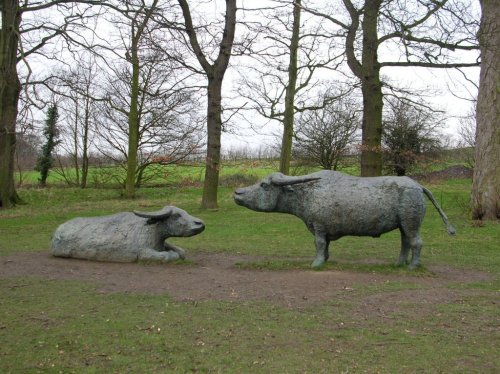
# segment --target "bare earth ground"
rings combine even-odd
[[[324,270],[320,271],[306,270],[290,270],[272,271],[239,269],[235,264],[239,263],[262,260],[262,258],[224,253],[188,253],[189,264],[146,265],[134,263],[106,263],[53,257],[47,252],[25,252],[14,254],[0,258],[0,278],[8,278],[21,276],[38,277],[51,280],[78,280],[96,283],[98,291],[103,293],[120,292],[166,294],[178,301],[188,301],[192,302],[210,300],[233,301],[266,301],[290,308],[302,308],[323,303],[330,300],[349,299],[351,292],[361,286],[382,284],[386,281],[412,283],[418,286],[415,290],[398,291],[368,296],[363,303],[367,309],[378,308],[382,305],[395,309],[398,303],[407,302],[412,299],[429,306],[463,297],[465,291],[446,287],[452,283],[465,283],[485,281],[491,278],[489,274],[475,271],[439,266],[427,267],[433,276],[421,276],[367,273],[359,272]],[[376,298],[383,297],[383,302]]]

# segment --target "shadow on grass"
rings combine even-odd
[[[269,261],[248,262],[235,264],[236,268],[247,270],[267,270],[271,271],[288,270],[332,271],[345,271],[384,274],[406,275],[418,277],[435,277],[434,273],[423,266],[414,269],[410,269],[406,266],[397,266],[393,264],[353,263],[349,263],[333,261],[325,264],[318,268],[312,268],[309,261],[279,260],[267,260]]]

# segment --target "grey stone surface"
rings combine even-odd
[[[182,209],[172,206],[167,206],[157,212],[124,212],[108,216],[83,218],[75,218],[64,223],[57,228],[52,239],[52,255],[60,257],[68,257],[101,261],[124,262],[133,262],[139,260],[166,262],[185,257],[185,250],[164,241],[170,237],[187,237],[195,235],[203,231],[205,227],[201,220],[190,215]]]
[[[410,249],[412,250],[411,268],[419,266],[422,243],[419,232],[426,208],[423,193],[429,198],[440,214],[450,234],[456,233],[446,216],[435,200],[430,191],[408,177],[372,177],[368,178],[356,177],[333,171],[322,171],[303,176],[291,177],[275,172],[254,185],[236,190],[233,197],[237,204],[259,212],[276,212],[293,214],[303,220],[310,232],[315,236],[316,257],[311,266],[316,267],[320,266],[329,258],[329,243],[344,236],[367,236],[378,237],[382,234],[397,229],[401,230],[401,250],[397,264],[406,265]]]

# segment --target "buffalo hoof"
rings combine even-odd
[[[160,252],[160,261],[163,262],[167,262],[183,259],[178,252],[174,251],[169,251],[165,252]]]
[[[395,264],[396,267],[401,267],[409,265],[409,261],[405,260],[403,261],[397,261]]]
[[[323,259],[315,259],[311,265],[312,268],[316,268],[316,269],[321,267],[325,264],[325,260]]]
[[[186,256],[185,250],[184,250],[181,248],[177,247],[174,251],[178,254],[180,259],[185,260]]]

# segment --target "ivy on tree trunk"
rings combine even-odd
[[[58,137],[57,121],[58,117],[58,111],[56,105],[51,105],[48,110],[43,134],[46,139],[46,141],[42,148],[41,154],[37,161],[36,170],[40,172],[39,182],[42,187],[46,187],[46,181],[50,170],[54,163],[53,152],[58,143],[57,137]]]

